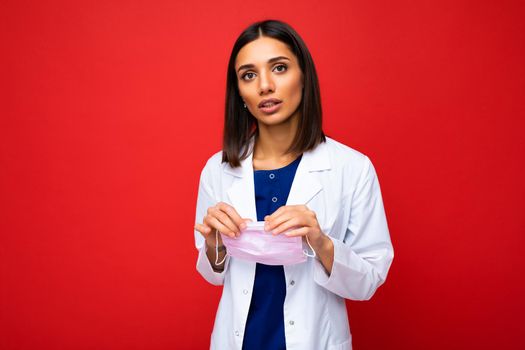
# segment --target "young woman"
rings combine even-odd
[[[345,299],[368,300],[385,280],[393,258],[393,253],[378,180],[373,165],[367,156],[324,135],[318,79],[312,58],[304,42],[290,26],[282,22],[270,20],[256,23],[247,28],[235,42],[228,65],[226,103],[223,149],[208,160],[201,174],[196,211],[195,240],[198,251],[197,270],[210,283],[224,286],[210,343],[212,349],[352,349]],[[310,253],[306,261],[288,265],[265,264],[236,257],[222,242],[235,237],[243,250],[241,237],[251,222],[263,221],[267,237],[275,237],[275,247],[299,236]]]

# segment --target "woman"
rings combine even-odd
[[[195,239],[198,252],[197,269],[206,280],[215,285],[223,285],[223,292],[216,316],[211,342],[211,349],[352,349],[345,299],[368,300],[385,280],[393,258],[393,254],[378,181],[373,165],[365,155],[324,135],[322,129],[321,106],[317,75],[311,55],[299,35],[288,25],[279,21],[262,21],[249,26],[235,42],[228,65],[226,106],[223,149],[210,158],[201,173],[196,212]],[[235,237],[239,241],[250,221],[264,221],[264,230],[281,239],[302,238],[312,255],[304,262],[288,265],[268,265],[230,256],[224,242]]]

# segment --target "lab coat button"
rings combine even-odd
[[[290,285],[293,286],[295,285],[295,281],[293,280],[291,280]]]
[[[277,200],[277,197],[273,197],[272,199],[272,203],[273,201],[274,203],[277,202],[278,198]]]
[[[293,326],[294,325],[294,321],[292,320],[288,322],[290,323],[289,324]]]
[[[271,173],[270,175],[269,173],[269,178],[272,179],[276,178],[275,177],[275,174]]]
[[[246,294],[244,295],[248,294],[248,290],[244,289],[243,292],[243,294]]]
[[[238,336],[239,336],[239,331],[235,331],[235,335]]]

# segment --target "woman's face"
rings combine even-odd
[[[239,52],[236,58],[235,66],[237,77],[239,92],[246,106],[253,116],[261,123],[268,125],[276,125],[289,121],[293,118],[299,117],[300,112],[297,107],[301,104],[303,81],[303,76],[296,57],[285,44],[278,40],[263,36],[245,45]]]

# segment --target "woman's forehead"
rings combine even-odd
[[[237,55],[235,63],[236,68],[242,65],[251,64],[258,65],[262,64],[263,65],[267,63],[270,59],[281,56],[287,57],[291,60],[296,60],[295,56],[285,43],[273,38],[265,37],[261,37],[247,44],[241,49]]]

